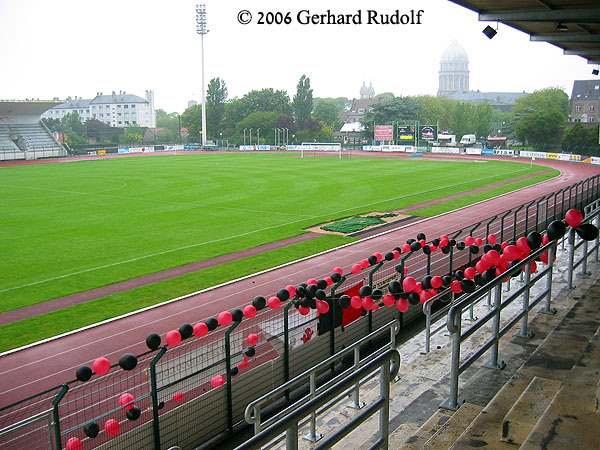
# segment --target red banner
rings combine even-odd
[[[374,132],[374,137],[375,141],[393,141],[393,125],[375,125]]]

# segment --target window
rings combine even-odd
[[[136,106],[137,105],[133,104],[132,103],[131,108],[135,108]]]
[[[118,124],[121,125],[122,123],[122,121],[118,121]]]
[[[123,114],[119,112],[118,114],[117,112],[117,116],[121,116]]]
[[[129,125],[129,121],[125,121],[125,124],[128,125]]]
[[[595,85],[594,88],[595,90],[599,90],[600,89],[600,85]]]
[[[124,108],[127,109],[128,109],[129,105],[124,105]]]
[[[594,105],[589,105],[588,110],[589,112],[593,112],[594,110]]]
[[[575,111],[578,112],[582,111],[581,110],[581,106],[580,105],[576,105],[575,107]]]
[[[121,108],[123,106],[119,104],[118,103],[117,108]]]

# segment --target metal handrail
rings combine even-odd
[[[265,403],[284,395],[286,391],[289,391],[310,379],[312,385],[315,381],[315,375],[321,370],[330,366],[347,355],[352,352],[356,353],[360,350],[360,346],[365,343],[374,339],[386,331],[390,331],[390,347],[395,349],[395,336],[399,329],[398,320],[393,320],[369,334],[360,339],[344,349],[322,361],[318,364],[300,374],[248,404],[245,410],[244,416],[245,420],[248,424],[254,424],[255,432],[259,432],[266,423],[276,421],[278,417],[284,414],[293,407],[297,407],[299,402],[306,401],[306,397],[297,402],[266,421],[262,423],[260,416],[261,410]],[[335,380],[331,380],[320,386],[311,386],[311,396],[317,395]],[[355,364],[349,369],[342,373],[342,375],[349,371],[353,371],[360,367],[364,361],[357,364],[355,358]]]
[[[381,386],[379,399],[359,414],[355,419],[340,427],[324,441],[313,448],[320,449],[330,448],[377,411],[380,412],[379,446],[374,448],[387,448],[389,421],[389,382],[398,372],[400,364],[400,355],[397,349],[388,348],[382,352],[367,358],[362,366],[319,393],[307,402],[294,409],[244,443],[239,446],[234,450],[258,449],[281,433],[286,432],[286,449],[297,449],[298,439],[298,422],[304,417],[313,413],[328,402],[344,393],[355,383],[378,369],[381,370],[380,382]]]

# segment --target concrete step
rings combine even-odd
[[[534,377],[528,386],[522,393],[503,419],[501,429],[499,434],[502,441],[508,442],[514,444],[519,444],[523,443],[542,415],[557,394],[561,386],[560,381],[538,377]]]
[[[411,436],[407,439],[402,438],[403,434],[397,431],[390,434],[389,441],[389,449],[412,450],[419,450],[423,449],[424,443],[446,423],[452,415],[452,411],[439,409]]]
[[[470,449],[476,447],[484,447],[487,449],[516,449],[513,445],[503,442],[499,440],[499,431],[503,419],[513,405],[515,401],[527,387],[532,379],[524,378],[517,374],[500,389],[488,404],[483,408],[479,414],[458,438],[450,448],[454,450]]]
[[[600,415],[590,411],[592,402],[589,398],[589,388],[591,383],[583,384],[564,385],[560,390],[519,449],[527,450],[550,449],[600,449],[600,444]],[[586,376],[592,377],[588,372]]]
[[[437,432],[426,441],[423,448],[429,450],[447,450],[464,431],[466,427],[470,424],[483,408],[478,405],[468,403],[464,403],[438,430]]]

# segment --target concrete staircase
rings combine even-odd
[[[600,399],[600,298],[589,297],[585,300],[577,301],[554,330],[550,332],[525,362],[484,407],[466,402],[455,412],[439,410],[412,436],[399,446],[389,447],[409,450],[424,449],[433,450],[485,448],[490,449],[567,449],[571,450],[600,449],[600,414],[598,406]]]

